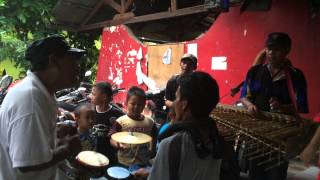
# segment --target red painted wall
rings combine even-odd
[[[130,36],[124,26],[116,26],[118,27],[105,28],[102,34],[102,45],[100,51],[98,64],[97,77],[97,82],[102,81],[107,81],[111,83],[115,86],[120,88],[128,88],[134,85],[138,85],[136,75],[136,65],[138,61],[137,55],[140,48],[144,58],[146,51],[146,47],[141,44]],[[120,93],[113,98],[117,102],[123,103],[125,101],[126,93]],[[146,73],[146,60],[142,60],[141,65],[143,72]],[[117,78],[123,82],[117,84],[113,80]]]
[[[272,9],[267,12],[248,12],[240,13],[239,7],[231,8],[230,12],[221,14],[213,25],[204,36],[196,40],[190,42],[186,42],[186,52],[188,44],[193,43],[197,43],[197,53],[199,61],[198,65],[198,69],[209,73],[219,82],[221,96],[229,93],[230,89],[241,82],[257,53],[263,48],[266,35],[271,32],[276,31],[281,31],[286,32],[292,37],[292,50],[289,56],[293,64],[304,71],[308,84],[308,88],[309,104],[311,113],[307,117],[312,117],[316,112],[320,111],[320,104],[318,92],[320,91],[320,84],[318,72],[320,68],[320,13],[316,16],[312,18],[312,14],[307,0],[273,0]],[[108,51],[116,42],[119,48],[124,54],[132,48],[137,48],[142,47],[142,52],[147,53],[144,47],[130,37],[124,27],[120,26],[117,33],[106,29],[103,33],[103,47],[100,52],[97,80],[107,80],[110,66],[112,70],[117,66],[117,62],[123,62],[122,67],[127,62],[123,54],[119,59],[116,54],[117,50]],[[226,56],[227,70],[211,70],[211,58],[216,56]],[[134,71],[136,70],[131,63],[127,73],[123,73],[123,77],[124,81],[122,85],[126,87],[137,83]],[[239,98],[228,97],[222,99],[221,102],[231,104]],[[143,63],[143,68],[146,68],[145,63]],[[125,43],[121,43],[123,39]]]

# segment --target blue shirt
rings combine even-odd
[[[289,92],[287,79],[285,75],[283,76],[279,75],[280,78],[276,79],[272,78],[270,71],[267,64],[263,64],[254,66],[248,71],[246,79],[241,92],[241,97],[245,97],[249,99],[252,103],[256,105],[258,109],[265,111],[270,111],[270,107],[269,102],[270,98],[277,98],[281,104],[293,104]],[[298,112],[303,113],[308,113],[307,88],[307,84],[303,72],[300,70],[289,65],[288,70],[291,77],[294,90],[295,94],[296,103],[298,108]]]

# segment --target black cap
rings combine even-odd
[[[30,61],[34,69],[41,64],[46,64],[48,63],[48,59],[50,55],[55,54],[64,55],[62,54],[70,53],[75,55],[79,57],[79,58],[85,54],[85,50],[70,47],[63,37],[56,35],[34,41],[31,45],[28,46],[25,56],[26,60]]]
[[[194,66],[197,66],[197,57],[192,54],[184,54],[182,58],[181,57],[181,61],[191,61]]]
[[[266,47],[274,47],[283,48],[287,50],[290,50],[291,48],[291,39],[288,34],[281,32],[272,32],[274,33],[270,33],[267,38],[265,44]]]

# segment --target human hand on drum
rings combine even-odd
[[[139,169],[133,173],[133,175],[136,179],[140,180],[141,178],[141,180],[146,179],[148,178],[150,171],[150,170],[145,168],[141,168]]]
[[[60,122],[56,124],[57,130],[57,136],[58,138],[62,138],[66,136],[67,135],[76,135],[77,133],[77,129],[75,121],[67,120],[66,121]]]
[[[63,148],[65,149],[65,157],[70,156],[76,156],[81,150],[81,143],[78,135],[69,135],[67,134],[66,136],[59,138],[58,139],[58,145]]]
[[[120,149],[121,150],[130,148],[130,144],[121,143],[117,142],[117,149]]]

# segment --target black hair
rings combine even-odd
[[[75,109],[74,114],[76,118],[79,118],[81,113],[81,110],[84,108],[94,109],[94,105],[89,103],[85,103],[85,104],[80,105]]]
[[[146,94],[144,90],[136,86],[132,86],[128,91],[126,99],[127,103],[129,99],[129,98],[133,96],[138,96],[143,98],[145,102],[146,98]]]
[[[282,32],[273,32],[269,34],[268,35],[265,44],[265,46],[269,48],[272,47],[277,47],[283,49],[288,52],[290,52],[291,48],[291,40],[290,36],[286,33]]]
[[[107,82],[99,82],[95,84],[94,87],[96,87],[101,93],[105,94],[109,97],[112,98],[113,95],[112,88],[111,84]]]
[[[191,74],[181,78],[180,87],[180,95],[181,99],[187,100],[192,116],[198,118],[203,118],[208,117],[210,113],[216,106],[219,101],[219,88],[216,80],[212,78],[209,74],[204,72],[197,71],[191,73]]]
[[[222,158],[224,150],[224,142],[222,138],[219,134],[215,121],[209,116],[210,113],[215,107],[219,101],[219,88],[217,83],[208,73],[196,71],[190,74],[185,76],[181,78],[180,87],[180,98],[183,100],[187,100],[192,116],[191,121],[183,121],[177,122],[172,125],[163,133],[159,136],[159,140],[166,138],[177,132],[186,132],[191,135],[191,139],[194,145],[195,151],[200,159],[207,158],[210,154],[213,158],[218,159]],[[203,132],[206,132],[211,142],[209,143],[203,139]]]

